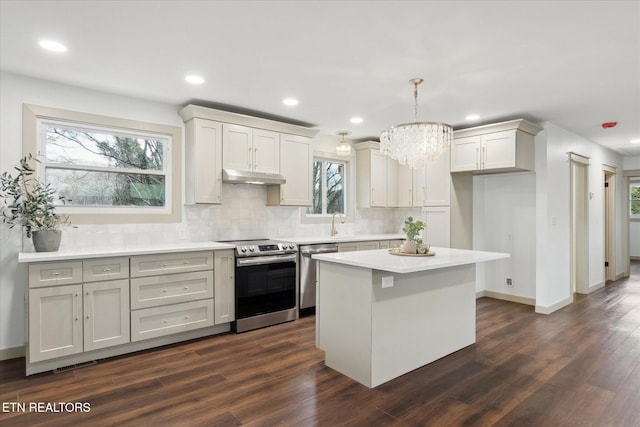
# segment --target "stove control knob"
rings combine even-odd
[[[248,249],[244,246],[240,248],[240,251],[243,253],[245,253],[247,250]]]
[[[255,251],[255,247],[254,246],[250,246],[249,249],[250,252],[254,252]]]

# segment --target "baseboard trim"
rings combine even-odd
[[[3,349],[0,349],[0,361],[23,357],[25,356],[25,346],[20,346],[16,347]]]
[[[571,304],[573,302],[573,298],[569,297],[550,306],[535,305],[535,312],[542,314],[550,314],[566,306]]]
[[[630,256],[630,260],[636,261],[640,260],[640,256]]]
[[[492,291],[486,290],[482,291],[476,291],[476,298],[486,297],[512,302],[533,306],[535,306],[535,299],[533,298],[525,297],[509,294]]]
[[[589,294],[595,291],[604,287],[605,285],[605,283],[601,281],[593,285],[589,286],[586,292],[582,292],[576,291],[576,293],[582,294],[584,295]]]
[[[629,277],[624,275],[626,274],[624,272],[620,272],[622,273],[618,273],[615,277],[615,280],[618,280],[625,277]]]

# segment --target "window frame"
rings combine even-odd
[[[632,201],[635,201],[633,200],[631,195],[632,191],[632,187],[636,187],[640,188],[640,179],[633,179],[633,178],[629,180],[628,195],[628,203],[629,203],[627,212],[629,219],[635,222],[636,221],[640,221],[640,214],[632,214],[631,210],[632,208]]]
[[[59,206],[59,212],[68,216],[73,224],[113,224],[136,223],[157,223],[180,222],[182,214],[182,129],[178,127],[72,111],[28,104],[23,104],[23,153],[45,153],[44,123],[50,122],[81,128],[95,128],[107,131],[153,136],[166,140],[164,169],[166,182],[165,197],[165,207],[152,206],[118,207],[98,206]],[[37,165],[36,172],[39,179],[43,180],[45,168],[50,165],[54,167],[59,163],[50,163],[45,161]],[[124,173],[139,173],[133,169]],[[93,167],[82,168],[82,170],[89,170]],[[114,168],[114,172],[120,171]]]
[[[337,213],[343,217],[347,217],[350,211],[348,203],[349,199],[348,194],[348,161],[342,159],[332,158],[321,156],[313,156],[313,165],[317,162],[323,162],[322,173],[323,184],[322,189],[322,214],[310,213],[305,211],[305,215],[309,218],[319,218],[332,217],[334,213],[326,213],[327,207],[326,203],[327,201],[327,189],[325,184],[327,183],[326,172],[326,162],[343,164],[343,170],[342,174],[343,180],[343,187],[342,191],[344,200],[343,201],[344,212]]]

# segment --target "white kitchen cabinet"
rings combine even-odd
[[[214,324],[228,323],[235,320],[235,258],[233,250],[215,251],[214,271],[215,275],[214,321]]]
[[[186,122],[185,127],[186,144],[185,149],[185,200],[187,204],[214,204],[221,203],[222,183],[222,123],[200,118],[194,118]]]
[[[270,173],[280,173],[279,161],[280,143],[280,135],[276,132],[232,124],[225,123],[223,126],[223,169],[229,169]]]
[[[460,172],[477,174],[522,171],[534,170],[534,162],[535,136],[541,129],[535,125],[522,119],[510,121],[461,130],[454,132],[454,138],[451,150],[450,161],[451,172]]]
[[[451,232],[450,207],[425,207],[423,210],[423,220],[426,224],[425,229],[423,232],[423,241],[430,244],[432,246],[449,248],[451,245]]]
[[[397,200],[396,207],[413,207],[413,169],[408,166],[398,164],[397,173]]]
[[[82,293],[82,284],[57,286],[29,289],[28,310],[28,355],[30,363],[79,353],[83,351]]]
[[[129,283],[127,279],[118,280],[70,285],[33,288],[29,290],[28,310],[28,334],[29,362],[32,363],[130,342],[129,313]]]
[[[131,274],[131,278],[138,277],[152,276],[176,273],[185,273],[194,271],[213,270],[213,251],[197,251],[195,252],[186,252],[162,254],[143,255],[131,257],[130,266]]]
[[[449,149],[437,158],[427,162],[422,168],[418,168],[414,170],[414,206],[446,206],[450,205],[451,180],[450,171],[450,152]]]
[[[120,279],[108,281],[85,283],[83,287],[84,351],[94,350],[130,342],[129,290],[129,279]]]
[[[392,159],[379,151],[379,143],[369,141],[355,144],[356,154],[356,199],[358,208],[379,207],[407,207],[412,205],[412,178],[410,170],[407,166],[399,165],[397,161]]]
[[[303,136],[284,134],[280,134],[280,173],[286,180],[286,184],[268,186],[267,205],[274,206],[280,205],[295,206],[312,206],[312,196],[313,150],[311,139]]]
[[[186,273],[170,274],[145,277],[137,277],[131,279],[131,309],[135,310],[143,308],[147,308],[175,303],[179,303],[214,297],[214,275],[212,270],[207,271],[198,271]]]
[[[201,300],[137,310],[131,312],[131,341],[135,342],[147,339],[161,337],[181,332],[185,332],[214,325],[214,308],[213,299],[205,299]]]

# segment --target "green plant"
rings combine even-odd
[[[57,230],[58,226],[69,223],[68,217],[56,215],[56,200],[66,204],[67,199],[62,196],[56,196],[54,188],[49,184],[45,184],[34,178],[35,170],[29,163],[33,161],[40,162],[31,153],[19,160],[19,165],[14,168],[18,173],[14,176],[5,171],[0,177],[0,198],[4,199],[1,207],[3,223],[9,224],[10,229],[17,225],[23,226],[28,238],[32,236],[33,231],[46,230]]]
[[[425,227],[425,223],[419,220],[414,221],[413,217],[409,216],[404,221],[404,226],[402,230],[406,235],[408,240],[412,240],[418,242],[418,243],[422,242],[422,238],[420,237],[420,233]]]

